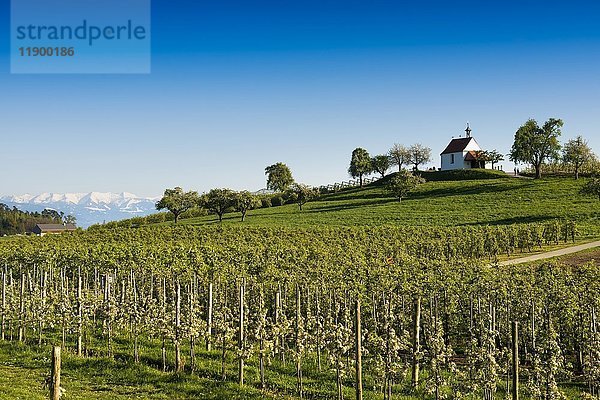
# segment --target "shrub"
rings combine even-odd
[[[271,200],[272,199],[268,197],[265,197],[261,198],[261,208],[268,208],[272,206]]]
[[[180,219],[183,219],[200,217],[208,215],[208,211],[206,209],[197,207],[189,210],[184,213],[180,216]]]
[[[507,174],[503,171],[480,169],[472,169],[470,170],[440,171],[430,172],[419,172],[420,175],[428,181],[452,181],[475,180],[497,179],[508,178]]]
[[[298,195],[296,193],[292,192],[285,194],[285,204],[292,204],[296,203],[298,199]]]
[[[276,195],[271,198],[271,203],[273,207],[280,206],[285,204],[285,202],[282,196],[280,195]]]
[[[146,219],[147,223],[151,224],[165,222],[167,219],[167,213],[157,213],[147,216]]]

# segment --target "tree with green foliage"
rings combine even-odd
[[[419,166],[432,161],[432,149],[425,146],[421,144],[414,144],[409,149],[410,158],[408,159],[413,166],[414,171],[419,171]]]
[[[394,175],[390,180],[387,187],[400,202],[419,186],[427,181],[420,176],[416,175],[409,171],[404,170]]]
[[[24,234],[32,231],[36,224],[59,224],[64,222],[62,219],[63,215],[53,210],[53,212],[32,212],[22,211],[14,207],[10,207],[0,202],[0,236],[20,234]]]
[[[575,179],[579,179],[579,174],[582,167],[591,161],[594,160],[595,156],[588,143],[582,136],[579,136],[575,139],[570,140],[563,146],[563,162],[568,165],[572,166],[575,172]]]
[[[201,197],[201,202],[202,206],[211,212],[215,213],[218,217],[221,223],[225,213],[229,210],[236,207],[238,198],[237,193],[230,189],[212,189]]]
[[[261,202],[260,198],[259,198],[248,191],[242,191],[235,194],[235,209],[242,214],[241,221],[244,222],[248,211],[257,208],[261,206]]]
[[[67,215],[63,217],[64,224],[69,224],[76,225],[77,219],[74,215]]]
[[[387,155],[378,155],[374,157],[373,157],[371,161],[373,171],[379,173],[381,176],[381,178],[384,178],[391,165],[390,157]]]
[[[46,218],[58,221],[62,221],[64,217],[64,213],[63,212],[59,212],[53,209],[45,208],[41,213],[42,216]]]
[[[495,165],[505,160],[504,155],[494,149],[495,150],[488,151],[484,151],[484,157],[486,162],[490,162],[492,167],[490,168],[495,169]]]
[[[581,193],[587,195],[595,196],[599,198],[600,201],[600,179],[598,178],[593,178],[593,179],[586,183],[584,187],[582,188]]]
[[[267,188],[274,191],[279,192],[284,192],[294,181],[290,168],[285,164],[281,162],[265,167],[265,175],[267,175]]]
[[[180,186],[173,189],[166,189],[163,196],[156,204],[156,209],[159,211],[165,209],[171,212],[174,216],[175,223],[177,223],[180,215],[192,208],[197,206],[199,201],[198,193],[194,191],[184,192]]]
[[[363,185],[363,177],[369,174],[373,171],[372,162],[371,158],[369,154],[366,149],[360,148],[356,148],[352,153],[351,159],[350,166],[348,170],[349,174],[354,178],[359,178],[360,186],[361,188]]]
[[[519,128],[515,135],[514,143],[511,150],[510,159],[514,162],[521,162],[531,164],[535,169],[535,178],[539,180],[542,176],[542,167],[545,162],[550,159],[557,159],[559,155],[559,151],[561,147],[558,139],[561,134],[561,128],[564,122],[560,119],[550,118],[541,128],[535,119],[528,120],[524,125]]]
[[[301,212],[304,204],[317,198],[319,194],[318,190],[307,185],[300,183],[294,183],[289,189],[289,193],[294,200],[298,205]]]
[[[487,152],[482,150],[478,151],[474,151],[472,154],[474,157],[475,161],[477,164],[477,169],[483,169],[489,161],[489,156]]]
[[[404,165],[410,164],[411,156],[409,149],[402,145],[398,144],[394,144],[388,153],[392,166],[398,166],[398,171],[400,172]]]

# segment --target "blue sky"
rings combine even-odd
[[[516,129],[531,116],[541,121],[553,116],[564,119],[563,139],[582,134],[599,153],[598,112],[600,104],[600,4],[589,1],[449,2],[427,1],[259,1],[179,2],[155,0],[152,5],[152,73],[148,75],[10,75],[9,1],[0,0],[0,32],[0,194],[53,192],[124,191],[153,196],[174,185],[203,192],[215,186],[255,190],[264,187],[264,167],[279,160],[289,164],[297,181],[318,185],[346,179],[350,152],[356,147],[364,147],[374,155],[386,152],[393,143],[423,143],[434,149],[435,160],[452,136],[462,135],[467,119],[476,138],[483,147],[508,152]]]

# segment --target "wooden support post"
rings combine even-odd
[[[61,347],[55,346],[52,353],[52,362],[50,382],[50,400],[59,400],[61,395],[60,390],[61,359]]]
[[[355,358],[356,364],[356,400],[362,400],[363,398],[362,368],[362,344],[361,321],[361,303],[359,298],[357,297],[355,305],[355,333],[356,351]]]
[[[82,289],[82,285],[81,266],[79,266],[78,269],[77,297],[77,332],[78,336],[77,337],[77,354],[80,358],[82,355],[82,351],[83,321],[83,308]]]
[[[7,268],[5,267],[2,272],[2,301],[1,305],[2,305],[1,328],[1,340],[4,341],[6,337],[5,331],[6,329],[6,312],[5,314],[6,306],[6,292],[7,276],[6,278],[7,272]]]
[[[274,316],[275,322],[275,326],[278,326],[280,320],[281,304],[281,287],[279,284],[275,297],[275,305],[274,303],[275,309]],[[274,347],[275,349],[275,353],[280,355],[282,360],[283,358],[282,344],[279,333],[275,338],[275,343]]]
[[[412,365],[412,384],[413,388],[417,388],[419,384],[419,377],[420,367],[419,363],[420,343],[420,337],[421,309],[421,297],[415,298],[414,311],[413,322]]]
[[[175,335],[174,348],[175,346],[175,369],[177,373],[182,372],[183,368],[183,362],[182,362],[180,345],[181,339],[180,337],[181,333],[181,284],[178,278],[175,283]]]
[[[166,277],[163,277],[162,280],[161,306],[162,310],[162,315],[165,319],[167,315],[166,312],[167,293],[166,284]],[[164,333],[162,335],[162,343],[161,347],[162,361],[163,372],[167,372],[167,360],[166,341],[166,337]]]
[[[194,315],[195,297],[196,277],[195,272],[189,287],[189,326],[192,327],[194,322]],[[195,370],[195,336],[193,330],[190,333],[190,372],[193,374]]]
[[[206,346],[206,350],[211,351],[212,336],[213,314],[213,283],[209,282],[208,289],[208,293],[207,316],[207,329]]]
[[[513,320],[512,327],[512,389],[512,400],[519,400],[519,360],[518,337],[518,322]]]
[[[300,341],[301,341],[300,331],[301,325],[300,321],[301,317],[301,296],[300,287],[297,283],[296,288],[296,304],[295,327],[296,335],[295,339],[296,345],[296,362],[297,384],[297,390],[299,398],[302,399],[303,397],[303,380],[301,359],[302,355],[300,351],[301,345]]]
[[[25,298],[24,300],[25,294],[25,273],[21,270],[20,288],[20,292],[19,303],[20,303],[19,310],[19,331],[18,329],[19,342],[24,342],[25,338]]]
[[[238,348],[240,352],[238,370],[238,381],[240,386],[244,384],[244,357],[243,353],[244,345],[244,316],[245,312],[244,305],[245,279],[243,279],[240,285],[239,292],[239,323]]]

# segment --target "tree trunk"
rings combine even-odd
[[[535,178],[537,179],[541,179],[542,177],[541,164],[536,164],[535,167]]]

